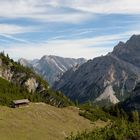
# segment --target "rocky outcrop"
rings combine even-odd
[[[1,67],[0,72],[0,77],[1,77],[9,81],[11,81],[13,74],[10,69],[2,69]]]
[[[13,70],[9,67],[5,68],[7,67],[2,65],[0,67],[0,77],[5,78],[3,79],[10,81],[8,82],[13,82],[13,83],[22,85],[23,86],[27,87],[28,91],[31,92],[35,92],[37,90],[39,83],[37,82],[35,78],[31,77],[32,78],[27,78],[27,74],[26,73],[22,73],[18,72],[20,73],[15,73],[15,71],[11,71]],[[1,62],[1,58],[0,60]]]
[[[93,101],[94,102],[98,101],[100,99],[109,98],[110,102],[115,103],[119,101],[123,101],[125,98],[129,96],[134,89],[136,85],[140,80],[140,36],[133,35],[126,43],[121,42],[117,45],[114,48],[113,52],[110,53],[105,56],[102,56],[89,61],[79,67],[76,71],[70,70],[65,73],[59,81],[59,82],[55,83],[54,88],[59,90],[63,92],[67,96],[74,100],[78,99],[81,102],[85,102],[89,100]]]
[[[39,84],[36,80],[35,78],[31,78],[27,79],[27,81],[25,82],[25,86],[26,86],[29,92],[35,92]]]

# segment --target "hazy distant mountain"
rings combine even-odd
[[[31,61],[29,60],[23,59],[23,58],[19,60],[20,64],[22,64],[24,66],[32,67],[33,69],[45,79],[46,79],[52,86],[54,82],[59,80],[59,79],[63,74],[65,72],[69,69],[73,67],[78,66],[86,62],[87,61],[83,58],[76,59],[72,58],[65,58],[57,56],[51,55],[48,56],[46,55],[44,56],[39,60],[37,59]]]
[[[92,60],[90,60],[75,70],[72,69],[66,72],[56,84],[55,82],[54,88],[57,89],[61,90],[62,92],[73,100],[78,100],[81,102],[85,102],[89,100],[96,102],[104,101],[108,101],[115,104],[124,99],[130,94],[135,87],[137,83],[140,79],[140,35],[134,35],[125,43],[121,42],[116,46],[114,48],[113,52],[110,53],[105,56],[98,57]]]

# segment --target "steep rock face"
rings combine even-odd
[[[58,81],[63,74],[65,72],[69,69],[77,65],[80,65],[86,62],[87,61],[83,58],[76,59],[70,58],[65,58],[51,55],[49,56],[46,55],[44,56],[39,60],[35,60],[29,61],[25,59],[21,59],[19,60],[20,64],[24,65],[22,66],[27,66],[32,68],[46,80],[52,85],[53,85],[55,81]]]
[[[61,106],[65,106],[65,105],[70,103],[67,98],[65,98],[62,94],[58,92],[54,92],[50,87],[49,84],[36,74],[29,68],[26,68],[20,65],[12,60],[8,57],[6,57],[2,52],[0,55],[0,77],[18,86],[28,90],[31,94],[40,94],[45,102],[50,104],[53,105],[61,107]]]
[[[29,92],[35,92],[39,84],[36,80],[35,78],[29,78],[25,83],[25,85],[27,88]]]
[[[26,73],[19,72],[15,72],[14,69],[13,71],[11,67],[7,67],[7,69],[5,66],[1,65],[0,68],[0,77],[5,78],[3,79],[10,81],[8,82],[13,82],[13,83],[22,85],[23,86],[27,87],[29,92],[33,91],[34,93],[37,89],[38,85],[38,83],[34,77],[34,75],[30,76],[32,75],[28,76],[30,77],[28,78]]]
[[[110,53],[105,56],[99,57],[89,61],[86,63],[80,66],[76,71],[72,71],[72,70],[66,72],[62,77],[59,82],[55,83],[54,88],[59,90],[63,92],[67,96],[74,100],[78,99],[81,102],[85,102],[89,100],[96,102],[101,96],[102,98],[102,94],[106,93],[107,87],[112,87],[111,96],[109,93],[109,96],[105,94],[109,98],[112,103],[116,103],[119,101],[121,101],[127,97],[132,91],[135,87],[137,83],[140,79],[140,36],[136,36],[134,35],[125,43],[121,42],[114,48],[113,52]]]
[[[136,66],[134,67],[140,67],[140,54],[139,56],[140,50],[140,35],[133,35],[126,43],[122,43],[122,41],[120,45],[120,42],[118,46],[115,46],[117,47],[113,50],[112,54],[113,54],[119,58],[134,65]]]

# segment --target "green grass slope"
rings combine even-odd
[[[103,127],[108,123],[101,121],[97,121],[93,123],[92,123],[88,120],[78,115],[79,111],[78,109],[74,107],[58,108],[42,103],[32,103],[28,106],[30,107],[18,108],[14,109],[3,106],[0,106],[0,140],[64,140],[66,136],[69,136],[73,131],[73,135],[77,133],[77,131],[81,132],[85,130],[85,129],[90,130],[99,127]]]
[[[4,79],[0,78],[0,103],[1,105],[5,105],[10,106],[12,101],[14,100],[28,98],[30,101],[35,102],[43,101],[43,98],[38,94],[32,94],[28,92],[25,88],[21,88],[20,86],[13,84]]]

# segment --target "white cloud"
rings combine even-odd
[[[140,1],[138,0],[79,0],[0,0],[0,17],[9,18],[26,18],[33,19],[38,21],[47,22],[59,22],[78,23],[82,23],[86,20],[96,18],[95,14],[110,14],[114,13],[127,14],[140,14]],[[51,54],[58,55],[66,57],[81,57],[92,58],[100,55],[105,54],[111,50],[113,46],[108,48],[106,45],[115,44],[116,40],[126,39],[129,36],[135,33],[138,33],[138,31],[130,31],[125,33],[114,35],[101,36],[93,38],[75,39],[69,39],[65,40],[62,38],[74,37],[81,36],[93,32],[98,29],[85,29],[79,30],[74,30],[71,28],[67,29],[67,34],[70,29],[71,33],[64,36],[60,34],[59,36],[53,37],[47,42],[35,44],[34,43],[30,43],[25,40],[20,38],[16,38],[14,35],[19,33],[23,33],[32,31],[36,31],[35,27],[30,27],[20,26],[12,24],[0,24],[0,35],[5,37],[11,39],[22,42],[21,44],[10,44],[11,47],[6,48],[4,47],[0,47],[1,50],[5,50],[8,53],[13,57],[17,57],[36,58],[40,57],[44,54]],[[63,32],[65,33],[65,31],[60,31],[60,33]],[[139,29],[135,27],[132,29]],[[105,28],[110,28],[109,26]],[[63,9],[67,9],[66,11]]]
[[[55,3],[52,3],[53,6],[53,4],[59,6],[60,6],[64,5],[63,6],[72,8],[83,11],[88,12],[94,13],[109,14],[115,13],[126,14],[140,14],[140,9],[139,4],[140,6],[140,1],[138,0],[85,0],[87,1],[83,0],[70,0],[72,1],[66,0],[65,2],[62,0],[55,0]]]
[[[93,38],[77,39],[71,40],[73,39],[63,40],[48,40],[48,42],[47,42],[36,44],[31,43],[27,44],[14,44],[7,48],[1,47],[0,49],[3,50],[11,56],[13,57],[11,58],[18,58],[23,57],[28,59],[39,58],[46,54],[47,55],[56,55],[65,57],[69,57],[80,58],[78,57],[93,58],[102,55],[104,55],[112,50],[114,45],[116,45],[117,41],[122,40],[126,40],[126,35],[128,38],[129,34],[127,31],[126,33],[114,35],[101,36]]]
[[[90,14],[82,13],[63,13],[59,14],[55,13],[57,14],[52,14],[48,15],[50,14],[46,15],[48,14],[44,15],[46,14],[41,15],[43,14],[32,15],[28,15],[28,17],[27,16],[25,17],[33,19],[38,20],[44,22],[63,22],[76,24],[81,22],[84,21],[85,21],[91,18],[91,17],[94,18],[95,18],[95,15],[94,17]]]
[[[140,1],[138,0],[51,0],[4,0],[0,0],[0,17],[15,18],[28,18],[46,22],[62,22],[77,23],[91,19],[95,18],[96,13],[99,14],[110,14],[114,13],[127,14],[140,14],[140,9],[139,4],[140,6]],[[63,9],[68,9],[66,10],[61,10]]]
[[[23,39],[15,37],[11,35],[5,34],[0,34],[0,36],[4,37],[6,39],[11,39],[15,41],[26,43],[30,43],[29,42]],[[0,40],[1,42],[1,38]]]
[[[89,14],[90,13],[78,12],[65,12],[60,10],[64,8],[58,8],[53,5],[52,7],[50,3],[48,0],[24,0],[1,0],[0,3],[0,17],[13,18],[28,18],[40,21],[47,22],[63,22],[78,23],[82,21],[86,20],[92,17],[93,19],[93,15]]]
[[[35,29],[35,27],[30,27],[26,26],[28,27],[22,26],[20,26],[12,24],[0,24],[0,34],[16,34],[21,33],[32,32],[38,29]]]
[[[6,38],[9,39],[20,42],[29,43],[29,42],[24,39],[19,38],[14,36],[14,35],[19,34],[33,32],[39,31],[39,28],[34,26],[21,26],[13,24],[1,24],[0,22],[0,36],[4,37],[6,40]],[[0,39],[0,41],[3,41],[3,39]]]
[[[62,43],[60,47],[60,45],[52,44],[40,44],[42,45],[37,44],[40,46],[22,46],[22,47],[18,45],[17,47],[13,47],[15,46],[5,49],[6,48],[1,48],[1,52],[3,50],[7,53],[13,58],[15,59],[23,57],[24,58],[30,59],[39,58],[43,56],[44,55],[54,55],[66,57],[79,58],[79,57],[92,58],[106,53],[110,51],[110,49],[109,48],[97,47],[92,48],[88,47],[78,46],[70,46],[70,44],[68,45],[62,45]],[[26,51],[27,50],[29,51]]]

